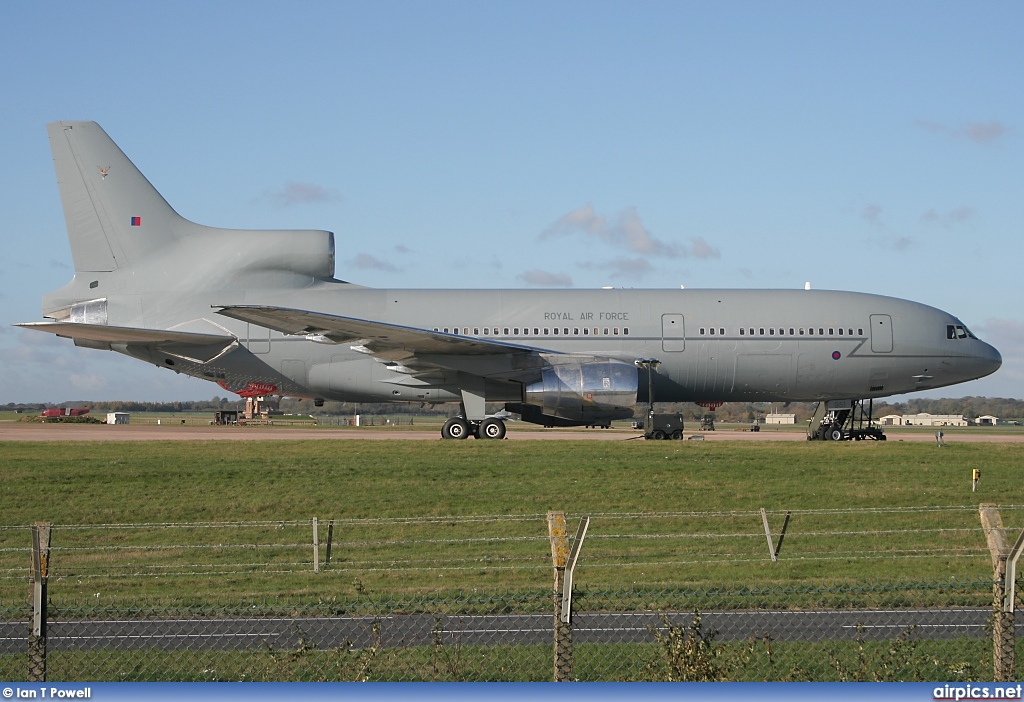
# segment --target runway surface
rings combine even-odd
[[[439,430],[410,430],[395,428],[303,428],[264,426],[143,426],[87,424],[53,424],[6,422],[0,424],[0,441],[187,441],[332,440],[399,440],[440,441]],[[609,441],[642,440],[640,431],[626,429],[560,429],[524,428],[513,423],[508,429],[507,440],[592,440]],[[759,432],[722,430],[711,432],[686,432],[685,440],[716,441],[807,441],[803,432],[763,430]],[[948,443],[1024,443],[1024,433],[960,433],[946,428],[944,440]],[[889,441],[935,442],[934,432],[900,432],[889,433]]]

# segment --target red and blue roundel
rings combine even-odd
[[[841,354],[839,350],[832,352],[832,357],[834,360],[838,360],[841,358]]]

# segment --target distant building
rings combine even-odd
[[[904,418],[900,415],[887,415],[882,417],[878,420],[881,426],[902,426],[904,423]]]
[[[929,413],[922,413],[914,415],[907,415],[903,416],[903,424],[906,426],[968,426],[968,422],[963,415],[933,415]]]
[[[781,425],[784,424],[796,424],[796,414],[767,414],[765,418],[765,424],[772,424]]]
[[[122,424],[126,425],[130,423],[130,414],[125,412],[111,412],[106,414],[106,423],[109,425]]]
[[[980,426],[994,426],[998,424],[998,418],[994,416],[988,415],[977,417],[976,424]]]

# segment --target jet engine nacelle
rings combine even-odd
[[[612,361],[550,366],[543,369],[541,380],[527,386],[524,391],[523,405],[538,408],[544,416],[567,420],[576,423],[587,424],[633,417],[637,400],[638,372],[635,365]]]

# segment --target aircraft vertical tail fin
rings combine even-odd
[[[186,224],[98,124],[86,121],[60,121],[47,125],[74,264],[76,271],[112,271],[130,266],[177,238],[182,224]]]

